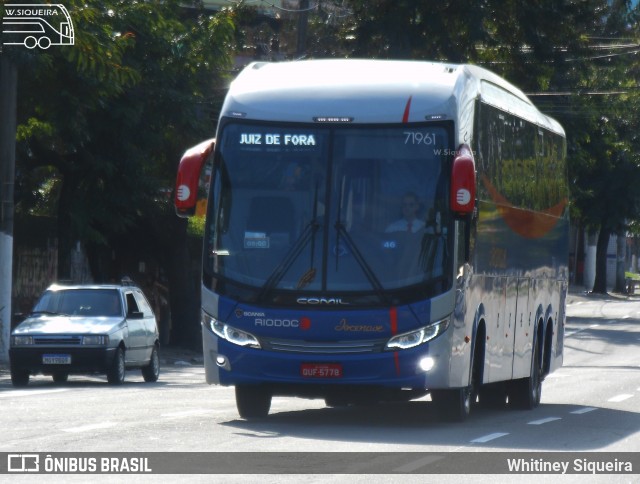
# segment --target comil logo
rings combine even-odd
[[[5,4],[2,22],[2,45],[22,45],[30,49],[37,47],[47,49],[53,45],[74,45],[75,40],[72,20],[65,6],[58,4]]]

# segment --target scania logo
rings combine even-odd
[[[349,305],[349,303],[344,301],[340,297],[336,298],[323,298],[305,297],[301,297],[297,299],[298,304],[309,305]]]
[[[235,311],[235,315],[237,318],[246,317],[265,317],[265,313],[263,312],[250,311],[246,311],[242,309],[236,309]]]

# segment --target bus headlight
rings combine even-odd
[[[385,350],[400,350],[412,348],[428,342],[444,332],[448,328],[449,322],[449,318],[447,318],[410,332],[394,336],[388,341],[385,347]]]
[[[232,343],[241,346],[255,348],[261,348],[260,344],[257,338],[251,334],[242,330],[233,327],[221,322],[204,312],[202,314],[203,324],[219,337]]]

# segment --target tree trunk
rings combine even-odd
[[[171,325],[170,344],[196,349],[201,348],[200,317],[200,299],[199,295],[200,287],[195,285],[192,268],[193,263],[189,248],[188,239],[186,231],[187,220],[177,218],[172,212],[168,227],[171,232],[171,245],[168,249],[168,253],[166,269],[169,286],[169,300],[171,312]]]
[[[73,181],[70,176],[64,174],[63,179],[62,186],[58,203],[57,220],[58,256],[58,270],[57,277],[58,281],[70,280],[71,276],[71,263],[70,254],[73,243],[72,222],[70,214],[72,213],[72,192],[74,185]]]
[[[596,249],[596,273],[593,291],[594,293],[607,294],[607,251],[611,232],[607,229],[601,228],[598,237]]]

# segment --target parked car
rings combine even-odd
[[[9,350],[11,379],[14,386],[26,386],[31,375],[40,374],[52,375],[55,382],[65,382],[71,373],[104,373],[110,384],[117,385],[124,383],[126,369],[141,368],[144,381],[153,382],[158,380],[160,370],[159,357],[159,335],[155,316],[148,301],[141,290],[126,279],[121,284],[105,285],[67,285],[55,284],[46,289],[27,318],[12,330]]]

